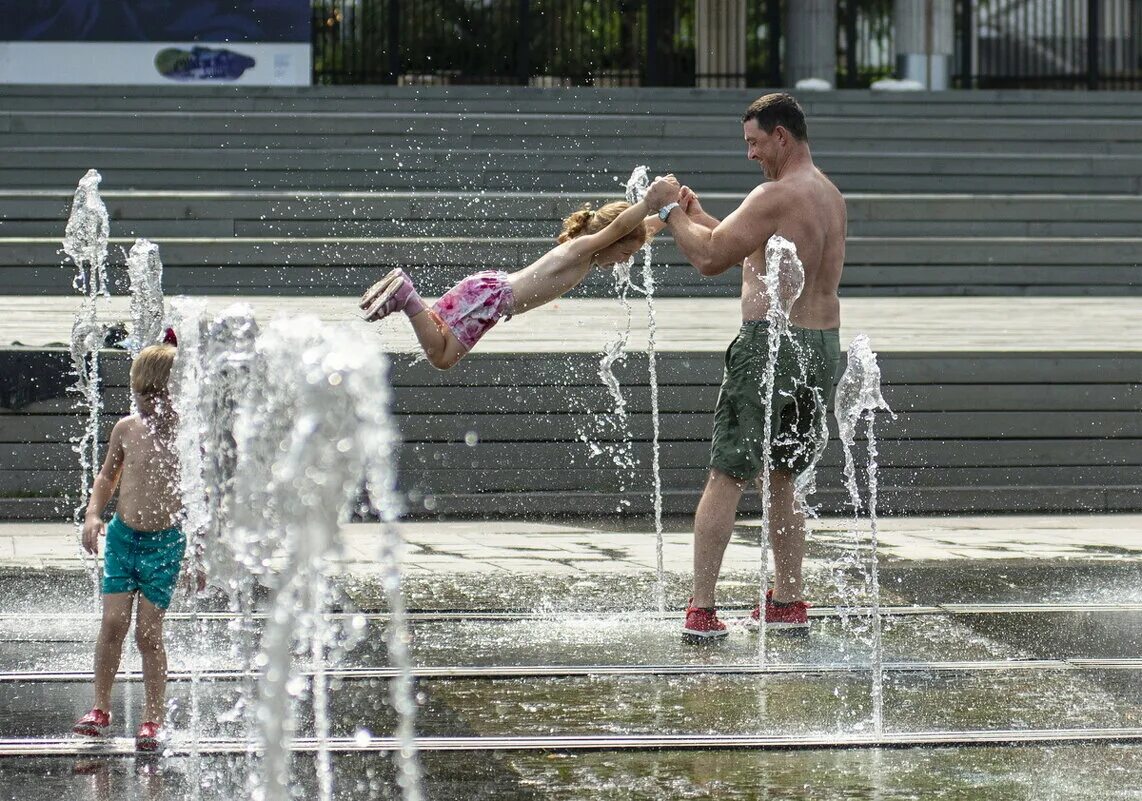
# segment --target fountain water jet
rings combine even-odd
[[[770,506],[772,458],[772,413],[776,375],[776,363],[780,350],[782,337],[789,338],[789,315],[804,286],[804,271],[793,244],[776,234],[767,242],[764,284],[767,300],[767,355],[763,376],[764,398],[767,410],[763,433],[763,459],[761,488],[762,510],[759,595],[763,609],[759,625],[758,656],[760,664],[764,665],[766,660],[767,633],[764,618],[764,606],[767,588],[768,552],[770,537]],[[751,269],[747,261],[742,269]]]
[[[99,372],[99,356],[106,334],[105,327],[98,319],[97,301],[100,296],[108,296],[106,262],[109,231],[109,215],[99,193],[100,174],[92,168],[81,179],[74,194],[72,208],[66,225],[63,249],[78,269],[72,285],[83,297],[72,328],[70,350],[76,382],[73,388],[83,397],[79,405],[87,408],[87,422],[74,447],[80,462],[79,502],[73,513],[77,542],[81,541],[83,518],[95,476],[100,468],[100,448],[99,429],[102,412],[101,382]],[[99,564],[81,549],[87,569],[93,581],[95,602],[99,602]]]
[[[236,303],[211,320],[207,315],[204,301],[193,298],[177,298],[172,304],[173,324],[180,340],[175,366],[175,406],[180,418],[179,443],[185,516],[184,528],[188,537],[188,569],[202,569],[226,594],[232,611],[240,613],[232,625],[235,654],[246,676],[236,713],[247,716],[246,700],[254,696],[255,686],[251,673],[257,645],[251,574],[238,568],[231,538],[236,447],[233,437],[234,419],[239,399],[248,392],[254,361],[254,339],[257,329],[250,307]],[[198,710],[200,669],[196,660],[191,666],[191,730],[193,751],[202,730]],[[192,631],[199,633],[198,596],[193,597],[191,608]],[[246,718],[248,739],[252,737],[256,724],[250,716]]]
[[[895,418],[880,391],[881,377],[876,355],[872,350],[867,336],[859,333],[851,342],[847,352],[847,367],[838,384],[834,411],[845,456],[844,474],[855,516],[859,517],[861,505],[853,452],[859,419],[863,416],[866,420],[868,452],[866,472],[869,494],[868,507],[870,522],[870,570],[872,602],[872,642],[873,662],[872,695],[874,732],[880,736],[883,732],[883,662],[879,608],[879,579],[877,555],[878,541],[878,526],[876,512],[877,490],[877,455],[874,426],[875,414],[878,410],[886,411]]]
[[[163,336],[164,300],[162,285],[162,266],[158,246],[145,239],[138,239],[129,252],[127,262],[131,300],[131,333],[123,344],[134,359],[144,347],[160,342]]]
[[[611,450],[613,462],[620,472],[624,470],[633,471],[637,463],[634,456],[627,409],[621,386],[613,370],[615,364],[625,360],[633,321],[633,308],[628,298],[629,290],[634,290],[646,294],[646,290],[634,284],[631,279],[633,257],[625,262],[614,264],[610,269],[616,293],[626,317],[624,326],[611,341],[605,344],[600,362],[598,374],[614,400],[614,408],[607,420],[608,424],[621,433],[622,437],[619,444]],[[628,202],[634,203],[644,195],[649,183],[645,165],[634,168],[626,186],[626,198]],[[664,593],[662,589],[662,574],[659,570],[659,611],[664,613]],[[644,274],[649,274],[649,251],[644,249]],[[594,456],[603,449],[586,440]],[[656,412],[652,415],[656,433],[654,445],[657,449],[657,431],[658,419]],[[630,503],[622,498],[616,511],[621,513],[624,507]],[[653,401],[657,400],[657,386],[652,389]],[[620,482],[620,493],[625,492],[626,486]]]
[[[179,476],[184,509],[182,527],[188,543],[188,570],[193,572],[201,568],[199,556],[203,535],[209,520],[203,471],[204,451],[201,434],[205,426],[200,410],[202,385],[201,344],[205,301],[195,298],[177,298],[172,304],[172,325],[179,339],[171,380],[172,402],[179,419],[176,444],[179,455]],[[196,659],[191,666],[190,718],[191,742],[189,767],[193,798],[197,799],[200,785],[201,757],[200,753],[201,727],[200,693],[201,683],[201,670]],[[202,635],[201,622],[198,618],[198,599],[196,594],[191,601],[191,630],[196,638]]]
[[[660,618],[665,616],[664,543],[662,516],[663,510],[660,458],[660,432],[659,393],[657,377],[656,340],[656,317],[654,303],[655,282],[653,272],[652,246],[649,239],[642,248],[643,262],[642,269],[644,293],[647,301],[648,331],[647,357],[648,363],[652,426],[652,444],[653,509],[656,543],[656,600]],[[626,188],[626,200],[633,204],[639,202],[645,195],[649,187],[649,175],[647,166],[638,166],[632,173]]]
[[[333,797],[330,753],[322,745],[329,737],[324,670],[333,636],[324,617],[333,591],[327,578],[341,547],[340,526],[348,517],[364,480],[374,509],[386,520],[385,555],[395,557],[391,524],[397,515],[390,476],[394,438],[388,419],[387,361],[376,339],[304,318],[272,323],[259,339],[257,351],[269,380],[244,398],[234,423],[238,449],[236,482],[235,533],[253,547],[246,564],[272,584],[272,599],[256,667],[263,670],[257,712],[264,763],[262,779],[251,788],[259,799],[284,799],[290,794],[289,743],[294,731],[293,701],[305,691],[305,680],[291,667],[294,635],[310,649],[315,671],[311,691],[318,744],[317,769],[320,799]],[[412,735],[412,702],[405,691],[400,704],[402,745],[399,768],[405,798],[420,798],[419,775]],[[405,636],[398,602],[392,610],[390,639],[402,644]],[[389,589],[400,584],[395,565],[387,569]],[[404,682],[394,682],[409,691],[411,678],[404,651]],[[397,665],[402,659],[399,647],[390,654]]]
[[[260,362],[256,354],[256,338],[259,330],[250,306],[236,302],[209,321],[201,356],[203,367],[203,387],[199,411],[202,420],[210,422],[202,430],[208,523],[203,533],[203,562],[213,584],[225,593],[230,610],[239,614],[232,624],[237,659],[244,669],[251,672],[256,654],[258,628],[255,620],[255,592],[258,584],[255,564],[247,557],[253,544],[240,537],[233,524],[235,516],[235,480],[238,452],[234,433],[237,413],[241,400],[264,385]],[[245,717],[248,735],[257,728],[251,700],[257,695],[253,678],[246,678],[236,712]]]

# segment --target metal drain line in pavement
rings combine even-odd
[[[420,752],[465,751],[558,751],[811,750],[876,748],[943,748],[952,747],[1049,745],[1142,742],[1142,728],[1117,728],[1109,729],[1023,729],[901,732],[878,735],[626,735],[447,737],[420,737],[414,742]],[[86,741],[75,739],[0,739],[0,757],[82,757],[137,756],[133,738],[116,738],[103,741]],[[312,752],[322,749],[335,754],[392,752],[402,747],[398,740],[386,737],[357,738],[295,739],[287,745],[292,752]],[[248,754],[251,744],[244,740],[201,738],[195,743],[176,740],[164,746],[165,756],[216,756]]]
[[[788,663],[767,665],[732,664],[670,665],[568,665],[460,666],[415,667],[411,671],[412,677],[427,680],[485,680],[570,677],[625,677],[716,675],[859,674],[870,672],[872,666],[843,663]],[[1142,659],[1094,658],[996,660],[958,662],[916,661],[884,663],[883,668],[887,673],[943,672],[994,672],[1084,670],[1142,670]],[[17,671],[0,673],[0,684],[22,684],[88,682],[92,680],[91,672],[55,672]],[[384,667],[341,668],[329,667],[321,671],[324,678],[344,681],[389,679],[399,675],[399,669]],[[240,670],[206,670],[193,674],[188,671],[169,671],[168,682],[187,682],[193,678],[205,682],[234,681],[258,675]],[[116,681],[138,682],[142,680],[141,672],[118,673]],[[311,671],[299,671],[299,676],[310,677],[315,674]]]
[[[922,606],[881,606],[881,617],[960,615],[1045,614],[1076,613],[1142,613],[1142,603],[1073,604],[1053,603],[948,603]],[[528,612],[501,610],[423,610],[406,613],[405,619],[411,622],[488,621],[525,621],[556,622],[564,620],[596,620],[623,617],[623,613],[590,611],[542,612]],[[99,620],[101,612],[0,612],[0,622],[15,621],[25,622],[58,620],[72,622],[85,619]],[[168,612],[163,619],[167,621],[228,621],[242,618],[260,620],[265,619],[265,613],[259,612],[247,615],[230,612],[211,611],[207,612]],[[830,606],[809,608],[809,617],[826,619],[844,616],[857,617],[871,615],[872,607],[841,608]],[[388,613],[376,611],[330,612],[325,619],[334,620],[363,618],[368,621],[387,621]],[[719,608],[726,616],[749,615],[750,609]],[[665,621],[682,619],[682,611],[673,611],[660,618]],[[657,613],[639,611],[640,619],[658,618]]]

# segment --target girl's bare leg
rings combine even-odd
[[[94,659],[95,691],[94,707],[104,711],[110,712],[112,686],[120,664],[122,645],[131,623],[134,593],[114,593],[103,595],[103,612],[101,625],[97,640]]]
[[[165,695],[167,676],[167,657],[163,640],[163,618],[166,611],[154,605],[140,593],[138,600],[138,614],[136,628],[136,640],[142,659],[145,700],[143,720],[162,724],[165,716]]]
[[[449,328],[441,322],[428,308],[409,318],[419,342],[429,362],[435,367],[442,370],[451,368],[461,359],[466,352]]]

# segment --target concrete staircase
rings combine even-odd
[[[709,211],[724,215],[761,177],[744,157],[739,114],[761,90],[543,90],[495,87],[317,87],[305,90],[0,87],[0,277],[7,297],[75,296],[59,247],[74,185],[88,168],[100,169],[115,246],[143,236],[160,244],[167,294],[347,298],[393,264],[408,266],[429,295],[478,268],[520,268],[548,248],[561,218],[583,203],[618,197],[633,166],[673,172],[700,192]],[[848,298],[941,298],[969,342],[973,320],[955,311],[965,296],[1034,297],[1077,298],[1137,298],[1142,247],[1142,93],[998,92],[892,94],[837,92],[803,96],[815,158],[849,198],[850,236],[842,294]],[[883,432],[881,486],[886,507],[895,511],[1141,509],[1140,343],[1116,336],[1118,320],[1107,319],[1101,346],[1086,351],[1036,352],[1033,341],[936,352],[880,351],[888,399],[903,416]],[[633,358],[620,378],[631,393],[632,445],[640,467],[625,477],[587,459],[576,416],[607,411],[593,356],[534,352],[524,340],[513,355],[475,353],[453,372],[397,364],[393,378],[404,437],[402,480],[416,511],[480,514],[648,510],[649,428],[645,363]],[[11,516],[56,516],[73,477],[71,398],[61,395],[0,413],[0,510]],[[663,477],[670,511],[690,512],[701,485],[720,362],[717,352],[678,350],[663,354]],[[699,277],[664,236],[654,243],[659,297],[729,299],[738,293],[736,270],[714,280]],[[0,357],[13,383],[66,369],[58,351],[7,350]],[[831,446],[819,484],[825,509],[843,509],[838,452]],[[571,302],[610,304],[611,281],[597,274],[573,293]],[[111,367],[108,414],[124,411],[123,365]],[[118,291],[125,291],[122,257],[112,248]],[[479,430],[480,448],[463,444],[470,430]]]

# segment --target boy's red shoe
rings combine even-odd
[[[148,721],[141,724],[136,734],[135,740],[137,750],[151,752],[158,750],[160,742],[161,729],[158,723]]]
[[[72,732],[78,735],[90,737],[101,737],[106,736],[112,719],[109,713],[94,707],[80,719],[73,727]]]
[[[683,631],[684,640],[695,642],[706,642],[726,637],[728,633],[726,626],[717,617],[715,608],[698,608],[688,604]]]
[[[808,634],[809,630],[808,614],[809,605],[802,600],[784,604],[777,604],[772,601],[772,588],[766,593],[765,618],[766,630],[792,634]],[[747,627],[755,630],[759,628],[760,620],[760,604],[755,607],[746,623]]]

